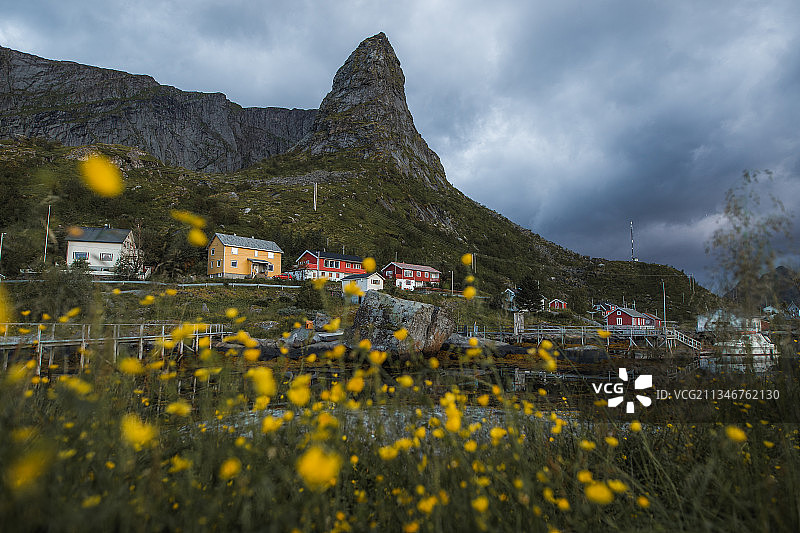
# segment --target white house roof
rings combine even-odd
[[[328,252],[324,251],[320,252],[305,250],[297,260],[297,263],[305,254],[311,254],[314,258],[320,257],[323,259],[328,259],[344,261],[356,263],[361,263],[363,259],[359,256],[340,254],[332,252]]]
[[[284,253],[275,242],[264,240],[220,233],[216,233],[215,237],[219,239],[224,246],[230,246],[239,248],[243,248],[255,250],[282,253]]]
[[[441,273],[440,271],[432,267],[427,266],[423,265],[412,264],[401,262],[391,262],[380,270],[384,270],[392,265],[396,265],[402,269],[424,271],[437,273]]]
[[[81,227],[69,232],[67,236],[66,240],[76,242],[120,243],[124,242],[132,230],[127,229],[103,228],[88,227]]]
[[[374,273],[353,274],[346,276],[339,281],[351,281],[359,279],[369,278],[373,276],[376,276],[385,281],[385,278],[376,272],[372,272]]]

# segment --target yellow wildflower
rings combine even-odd
[[[394,332],[394,336],[397,340],[402,342],[403,341],[407,338],[408,334],[408,330],[404,327],[403,327]]]
[[[235,307],[230,307],[225,310],[225,316],[229,319],[233,319],[237,317],[238,315],[238,309],[234,308]]]
[[[360,287],[353,281],[351,281],[346,285],[344,286],[343,291],[345,295],[350,296],[363,296],[364,294]]]
[[[463,265],[468,266],[472,264],[473,260],[473,254],[470,253],[466,253],[462,255],[461,260],[461,261]]]
[[[133,375],[138,375],[144,373],[145,369],[144,368],[139,360],[133,357],[128,357],[120,360],[119,365],[118,363],[119,370],[126,374]]]
[[[205,219],[199,216],[187,211],[175,210],[171,210],[170,214],[172,218],[180,222],[182,222],[195,228],[203,228],[207,225]]]
[[[471,501],[471,505],[473,509],[480,513],[486,512],[489,504],[488,500],[485,496],[481,496]]]
[[[274,397],[277,391],[277,386],[273,376],[273,372],[271,368],[263,367],[256,367],[248,370],[245,375],[247,377],[251,380],[254,389],[259,396],[263,396]]]
[[[311,376],[308,374],[304,374],[295,378],[292,382],[289,389],[286,394],[289,401],[296,405],[301,407],[307,404],[310,400],[310,388],[309,390]]]
[[[612,436],[608,436],[606,437],[605,438],[605,442],[611,447],[617,447],[619,444],[619,440],[616,438]]]
[[[135,414],[126,414],[121,421],[121,429],[123,440],[136,450],[140,450],[145,446],[152,442],[157,436],[158,432],[155,427],[143,421]]]
[[[399,451],[395,447],[391,446],[384,446],[378,449],[379,456],[385,461],[389,461],[397,457]]]
[[[650,506],[650,502],[648,498],[642,495],[638,497],[636,501],[638,506],[642,508],[647,508]]]
[[[611,332],[603,329],[598,329],[597,332],[598,336],[604,339],[607,338],[611,335]]]
[[[98,155],[91,155],[86,161],[81,164],[81,169],[84,182],[93,192],[102,197],[114,197],[120,195],[124,189],[124,185],[121,172],[118,167],[105,157]]]
[[[465,451],[470,452],[472,452],[476,451],[477,447],[477,443],[473,440],[469,440],[465,442],[464,447]]]
[[[178,455],[174,455],[170,460],[171,467],[168,470],[169,473],[175,473],[180,472],[187,469],[191,467],[192,463],[190,460],[182,458]]]
[[[595,449],[596,445],[594,442],[588,441],[584,439],[579,444],[580,448],[587,451],[590,451]]]
[[[640,422],[635,420],[636,421],[634,421],[630,423],[630,427],[631,431],[636,432],[638,432],[642,430],[642,426]]]
[[[388,353],[374,350],[369,353],[368,357],[370,361],[374,365],[379,366],[386,360]]]
[[[313,287],[317,290],[322,290],[325,285],[329,279],[328,277],[324,276],[312,280],[312,283]]]
[[[349,392],[359,393],[363,390],[364,386],[364,380],[362,376],[356,376],[348,381],[346,388]]]
[[[747,437],[744,431],[738,427],[733,425],[728,425],[725,429],[726,436],[731,440],[735,442],[740,443],[746,441]]]
[[[472,286],[468,286],[466,287],[465,287],[462,293],[465,299],[470,300],[474,298],[476,294],[476,289]]]
[[[205,233],[201,229],[192,227],[187,234],[187,240],[192,246],[199,247],[205,247],[208,243],[208,239]]]
[[[11,463],[6,470],[5,475],[7,485],[14,491],[25,491],[33,486],[36,482],[44,473],[47,468],[51,457],[46,453],[42,451],[31,451]]]
[[[342,463],[342,458],[336,452],[328,452],[318,446],[314,446],[310,448],[298,459],[296,467],[298,473],[308,487],[314,491],[324,490],[331,486],[335,485],[337,480]]]
[[[192,408],[190,404],[184,400],[178,400],[167,405],[165,411],[169,414],[173,414],[179,416],[188,416],[191,412]]]
[[[403,375],[397,378],[397,383],[406,388],[409,388],[413,386],[414,382],[412,377],[408,375]]]
[[[234,457],[235,458],[230,458],[224,461],[220,467],[219,471],[219,475],[221,479],[228,480],[234,478],[240,474],[242,468],[242,464],[239,459]]]
[[[584,490],[586,498],[591,502],[601,505],[606,505],[614,501],[614,497],[613,493],[605,483],[599,482],[593,482],[585,486]]]
[[[608,480],[607,484],[611,490],[617,493],[623,493],[629,490],[629,486],[620,480]]]
[[[371,257],[368,257],[363,260],[362,265],[365,271],[368,273],[375,271],[376,267],[376,263],[375,259]]]
[[[95,507],[101,503],[102,497],[101,495],[95,495],[86,498],[82,501],[81,508],[90,508]]]
[[[577,477],[578,481],[582,483],[590,483],[592,480],[592,473],[588,470],[582,470],[578,472]]]

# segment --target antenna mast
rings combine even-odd
[[[637,259],[635,258],[634,251],[634,240],[633,225],[633,221],[630,221],[630,225],[631,243],[631,261],[636,261]]]

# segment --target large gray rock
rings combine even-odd
[[[406,101],[404,90],[405,78],[398,59],[386,35],[380,33],[363,41],[336,73],[331,90],[321,104],[310,132],[297,147],[314,155],[342,151],[360,154],[364,159],[375,157],[393,162],[402,175],[420,177],[429,187],[446,189],[447,185],[444,169],[437,154],[432,151],[416,129]]]
[[[352,333],[355,338],[370,340],[376,349],[402,353],[410,351],[428,353],[434,353],[439,351],[444,341],[448,339],[455,329],[455,322],[446,310],[433,305],[396,298],[376,291],[368,291],[355,315]],[[404,327],[408,332],[408,338],[402,342],[395,339],[394,332]]]

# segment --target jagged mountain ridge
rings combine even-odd
[[[0,46],[0,138],[17,137],[41,137],[70,146],[77,146],[97,143],[118,144],[140,148],[167,163],[189,169],[213,172],[230,172],[249,166],[265,158],[285,152],[311,131],[317,110],[269,108],[243,108],[231,102],[221,93],[188,92],[159,84],[151,77],[63,61],[54,61]]]
[[[431,188],[447,185],[444,169],[437,154],[430,148],[416,129],[406,101],[404,88],[405,78],[398,59],[386,35],[382,32],[363,41],[335,74],[332,90],[326,95],[315,118],[312,132],[301,141],[297,148],[315,155],[328,152],[350,151],[364,158],[375,158],[393,161],[401,173],[421,177]]]

